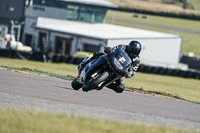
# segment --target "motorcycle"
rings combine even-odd
[[[109,85],[115,81],[116,80],[126,75],[130,66],[132,62],[131,60],[124,50],[120,48],[115,49],[115,51],[111,52],[111,53],[100,56],[99,58],[89,62],[83,69],[80,64],[78,67],[78,75],[71,83],[71,85],[74,90],[79,90],[82,86],[82,90],[86,92],[90,91],[91,90],[100,90],[104,87]],[[82,62],[88,61],[89,57],[86,57]],[[123,92],[125,90],[116,90],[119,92]]]

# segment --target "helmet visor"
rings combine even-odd
[[[132,59],[137,57],[139,55],[137,51],[133,49],[130,48],[129,51],[129,55],[131,59],[132,57]]]

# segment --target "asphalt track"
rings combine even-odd
[[[193,34],[200,35],[200,31],[198,30],[194,30],[181,28],[166,26],[154,24],[147,23],[143,22],[139,22],[127,20],[124,20],[115,18],[114,21],[120,22],[123,23],[131,24],[136,25],[146,26],[151,27],[163,29],[176,31],[177,32],[183,32]],[[106,17],[106,20],[111,21],[112,21],[112,18]]]
[[[107,88],[104,88],[100,91],[96,91],[84,92],[80,90],[76,91],[71,88],[71,82],[67,80],[45,77],[37,75],[27,74],[15,72],[4,70],[0,70],[0,108],[29,109],[41,110],[59,113],[65,113],[70,115],[81,116],[86,116],[96,118],[103,118],[111,120],[126,122],[137,123],[162,124],[160,125],[174,126],[178,127],[195,129],[200,130],[200,104],[198,104],[180,100],[175,100],[153,96],[145,95],[140,93],[134,92],[126,91],[120,94],[118,94]]]

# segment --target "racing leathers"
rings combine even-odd
[[[114,51],[117,48],[121,48],[125,51],[127,50],[125,49],[129,46],[127,45],[118,45],[112,48],[110,47],[104,47],[104,53],[102,52],[95,52],[91,58],[85,62],[84,62],[80,65],[83,67],[91,61],[95,59],[100,57],[100,56],[105,54],[105,53],[107,54]],[[132,64],[129,69],[127,75],[126,73],[125,78],[130,78],[134,76],[139,66],[140,60],[139,56],[135,57],[137,58],[132,59]],[[113,89],[116,93],[120,93],[124,91],[125,87],[124,83],[122,78],[117,79],[114,83],[113,83],[107,86],[108,88]]]

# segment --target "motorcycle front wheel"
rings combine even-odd
[[[106,80],[109,76],[109,73],[106,71],[104,71],[104,72],[100,74],[94,79],[90,81],[85,83],[82,87],[82,90],[87,92],[87,91],[97,88],[99,84]]]
[[[82,84],[80,84],[80,83],[76,81],[76,77],[71,83],[72,88],[75,90],[79,90],[82,86]]]

